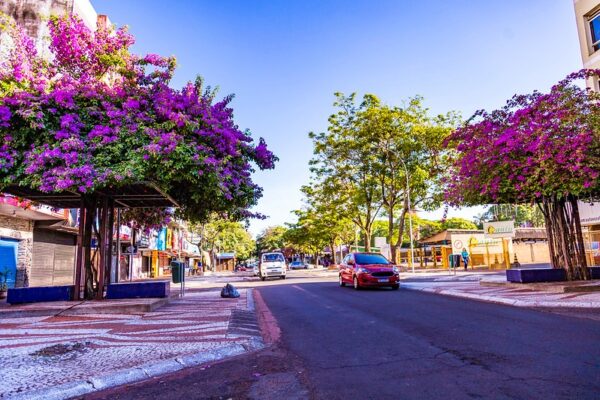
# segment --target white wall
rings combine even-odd
[[[73,13],[80,17],[86,25],[92,30],[96,30],[97,18],[97,14],[93,6],[89,0],[74,0],[73,7]]]

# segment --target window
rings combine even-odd
[[[368,254],[357,254],[356,257],[356,262],[363,265],[370,264],[389,264],[389,262],[383,255],[366,253]]]
[[[278,253],[271,253],[269,254],[264,254],[262,257],[262,261],[265,262],[284,262],[285,260],[282,254]]]
[[[594,51],[600,50],[600,13],[596,13],[598,14],[593,15],[589,20],[590,31],[591,37],[591,44]]]

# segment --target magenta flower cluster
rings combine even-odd
[[[37,54],[32,42],[18,26],[10,31],[15,44],[8,59],[0,67],[0,185],[13,184],[27,185],[48,192],[71,190],[87,194],[110,185],[122,185],[138,181],[152,181],[194,209],[199,209],[203,190],[222,203],[212,206],[222,211],[231,205],[239,212],[252,206],[260,196],[262,190],[252,182],[251,175],[255,166],[261,169],[273,169],[276,158],[261,139],[256,146],[249,133],[240,130],[233,120],[233,111],[229,105],[233,96],[214,102],[215,93],[204,88],[200,79],[178,90],[169,86],[175,67],[175,60],[152,54],[141,57],[130,53],[129,48],[135,41],[124,27],[115,31],[101,28],[92,33],[76,16],[49,19],[51,59],[44,59]]]
[[[600,163],[599,130],[600,107],[598,94],[588,89],[582,89],[575,81],[600,75],[600,70],[582,70],[569,76],[554,86],[549,93],[535,92],[529,95],[515,96],[501,109],[490,112],[479,111],[462,127],[456,130],[446,141],[446,146],[455,148],[456,154],[453,172],[447,180],[447,200],[453,204],[474,204],[508,202],[531,203],[541,201],[543,196],[565,196],[569,194],[581,197],[599,192]]]
[[[153,230],[158,230],[171,222],[174,216],[172,209],[168,208],[157,209],[151,208],[137,208],[133,209],[128,209],[122,212],[121,219],[128,227],[135,229],[139,229],[148,234]]]

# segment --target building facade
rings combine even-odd
[[[584,69],[600,69],[600,0],[574,0],[574,8],[582,61]],[[600,265],[600,202],[590,202],[580,202],[579,206],[581,218],[581,223],[584,228],[584,237],[586,244],[586,251],[590,265]],[[600,91],[600,83],[598,78],[596,77],[587,80],[588,87],[596,91]]]
[[[80,17],[89,29],[95,29],[96,27],[98,16],[94,8],[89,0],[0,0],[0,12],[12,17],[15,21],[24,28],[27,33],[35,42],[39,52],[42,54],[48,54],[48,46],[47,39],[49,35],[49,31],[47,25],[47,18],[52,15],[67,15],[74,14]]]
[[[595,69],[600,68],[600,0],[574,0],[574,5],[577,29],[579,38],[581,58],[582,58],[583,67],[587,69]],[[595,90],[600,90],[600,86],[597,78],[593,78],[587,82],[588,86]]]

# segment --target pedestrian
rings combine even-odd
[[[464,265],[464,268],[466,272],[468,266],[469,260],[469,253],[466,248],[463,248],[462,252],[461,254]]]

